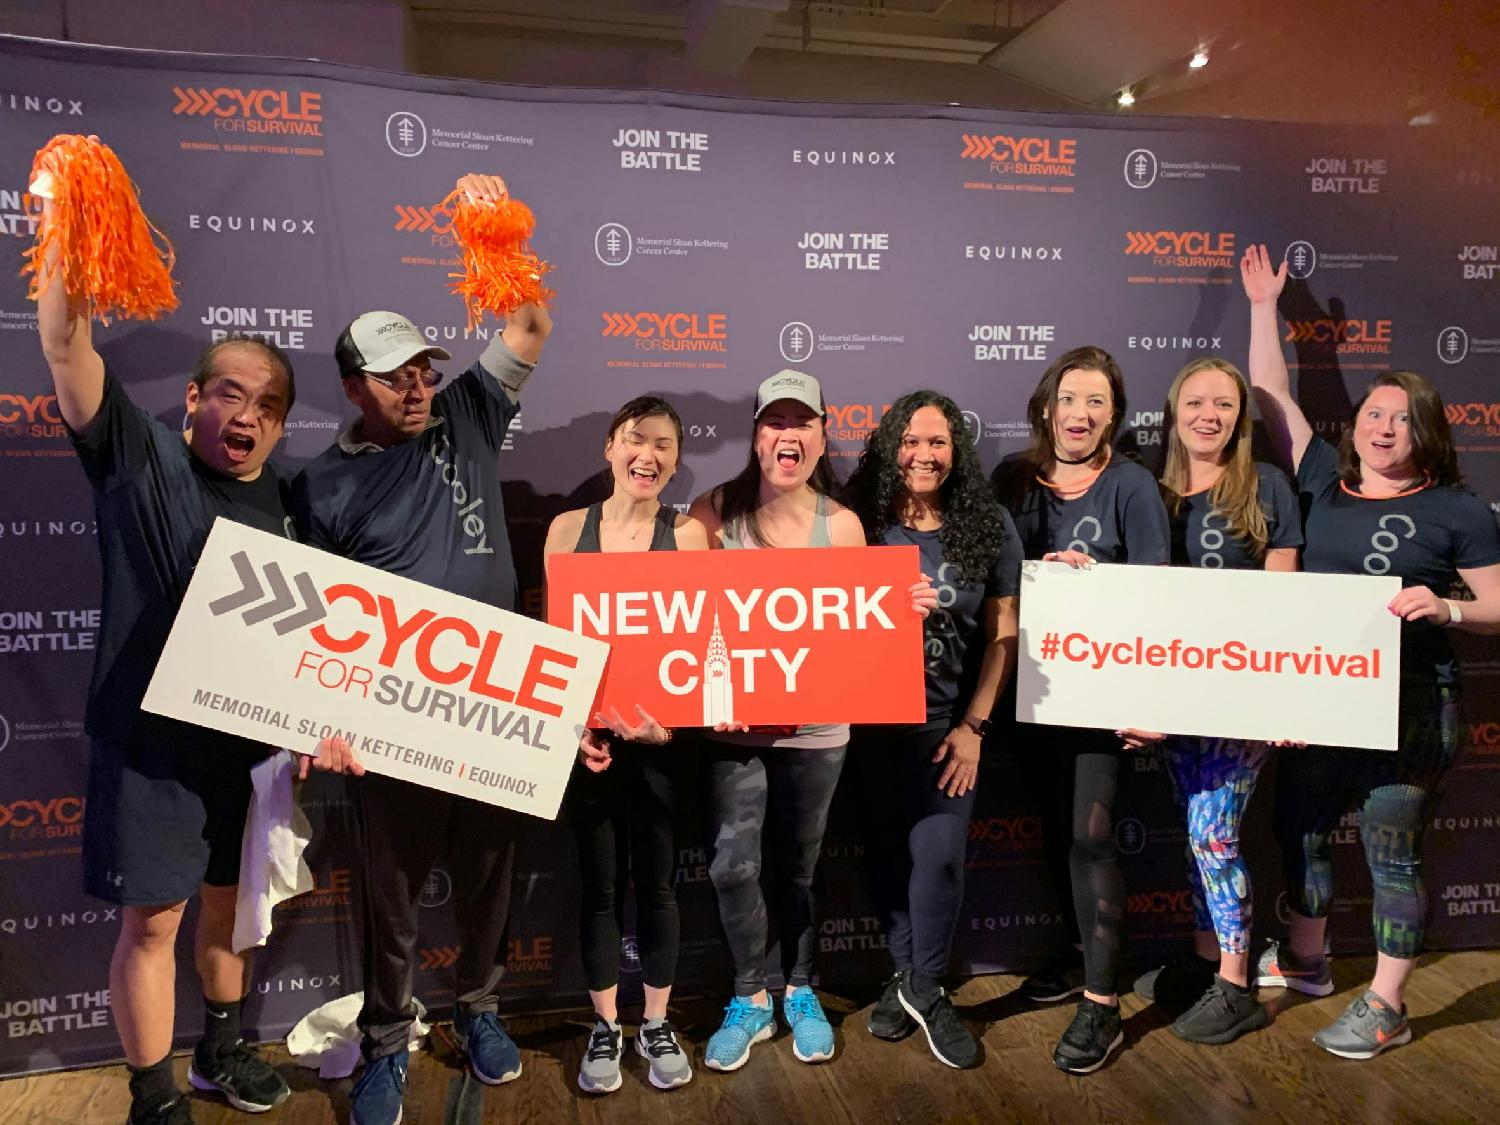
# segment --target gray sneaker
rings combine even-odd
[[[637,1052],[648,1062],[650,1082],[659,1089],[671,1089],[687,1084],[693,1075],[689,1058],[678,1042],[674,1028],[665,1018],[647,1019],[641,1024],[636,1039]]]
[[[1289,948],[1282,948],[1278,942],[1272,940],[1257,962],[1253,984],[1261,988],[1276,987],[1287,988],[1317,997],[1332,995],[1334,988],[1329,959],[1326,955],[1305,963],[1297,959]]]
[[[1314,1035],[1314,1043],[1333,1054],[1345,1058],[1361,1060],[1373,1058],[1386,1049],[1408,1043],[1412,1037],[1405,1010],[1395,1011],[1374,992],[1368,991],[1351,1003],[1338,1020]]]
[[[622,1051],[622,1032],[619,1023],[605,1020],[601,1017],[597,1019],[580,1065],[578,1084],[583,1091],[594,1094],[607,1094],[619,1089],[622,1082],[620,1063]]]

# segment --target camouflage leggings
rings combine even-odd
[[[791,986],[811,983],[816,939],[813,879],[833,795],[843,765],[846,747],[827,749],[769,748],[732,748],[716,745],[709,764],[713,845],[710,875],[717,894],[720,919],[735,968],[735,995],[748,997],[767,987],[768,909],[761,885],[763,853],[769,867],[784,978]]]
[[[1455,757],[1458,734],[1457,693],[1449,687],[1402,683],[1399,749],[1394,752],[1308,746],[1283,752],[1278,763],[1273,828],[1281,850],[1289,905],[1305,918],[1327,917],[1334,892],[1329,836],[1347,810],[1357,807],[1359,828],[1373,883],[1373,919],[1377,950],[1390,956],[1411,960],[1421,951],[1428,913],[1428,899],[1421,873],[1420,843],[1438,794],[1438,784]]]

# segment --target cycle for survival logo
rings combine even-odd
[[[171,116],[179,119],[180,147],[183,151],[323,157],[323,92],[277,86],[250,87],[179,84],[169,88],[172,97]]]

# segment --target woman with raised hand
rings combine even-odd
[[[705,1045],[705,1063],[711,1070],[730,1071],[745,1065],[752,1045],[774,1035],[774,1008],[767,989],[766,959],[768,912],[760,881],[763,852],[771,867],[784,977],[783,1012],[798,1060],[814,1064],[833,1057],[834,1033],[810,984],[816,945],[813,881],[830,805],[846,753],[850,727],[842,723],[779,727],[716,729],[710,736],[709,774],[713,846],[710,874],[735,972],[734,993],[722,1024]],[[698,498],[689,512],[707,528],[711,548],[865,547],[865,533],[856,514],[831,498],[836,483],[827,455],[824,399],[816,378],[785,369],[762,382],[756,395],[752,446],[746,467],[734,478]],[[936,593],[919,583],[913,587],[913,606],[924,615]]]
[[[1161,754],[1176,797],[1186,816],[1196,930],[1193,951],[1137,980],[1135,991],[1179,1015],[1172,1032],[1190,1042],[1223,1044],[1267,1023],[1267,1011],[1256,1002],[1249,981],[1249,940],[1252,904],[1249,871],[1240,851],[1240,825],[1269,745],[1263,741],[1175,736],[1161,741]],[[1241,372],[1229,361],[1206,356],[1187,363],[1173,379],[1164,413],[1166,449],[1160,484],[1171,521],[1172,564],[1210,569],[1295,570],[1302,539],[1300,512],[1291,484],[1277,468],[1253,461],[1249,391]],[[1138,745],[1155,737],[1127,731],[1126,745]]]
[[[993,479],[1000,500],[1012,514],[1026,557],[1086,567],[1096,562],[1157,565],[1169,562],[1169,523],[1153,476],[1142,465],[1114,453],[1111,444],[1125,410],[1124,382],[1115,359],[1098,347],[1081,347],[1061,355],[1043,375],[1027,406],[1032,435],[1029,449],[1002,462]],[[1067,927],[1081,939],[1082,951],[1071,950],[1021,985],[1022,995],[1037,1002],[1062,1000],[1082,992],[1075,1015],[1054,1052],[1054,1064],[1068,1073],[1086,1074],[1098,1069],[1123,1041],[1117,995],[1121,929],[1126,903],[1114,832],[1114,810],[1123,748],[1117,731],[1050,727],[1029,727],[1026,768],[1039,771],[1047,798],[1043,805],[1045,854]],[[1072,900],[1062,888],[1071,882]]]
[[[1273,943],[1256,965],[1257,984],[1324,996],[1334,991],[1324,941],[1333,890],[1328,838],[1344,812],[1355,807],[1372,880],[1376,967],[1373,982],[1313,1042],[1342,1058],[1366,1059],[1412,1038],[1403,998],[1423,940],[1429,908],[1421,861],[1422,836],[1457,748],[1459,667],[1447,630],[1500,633],[1500,531],[1488,506],[1463,486],[1442,399],[1428,379],[1410,371],[1386,371],[1374,377],[1337,448],[1316,436],[1293,395],[1278,333],[1276,303],[1286,281],[1287,264],[1273,268],[1264,246],[1250,246],[1240,267],[1251,314],[1250,377],[1277,449],[1293,467],[1306,512],[1303,566],[1309,572],[1399,576],[1403,587],[1387,608],[1402,619],[1399,746],[1395,752],[1312,746],[1285,754],[1278,765],[1273,826],[1281,851],[1291,916],[1286,946]],[[1474,600],[1451,597],[1462,582]]]
[[[676,751],[663,749],[673,735],[638,705],[633,722],[615,710],[595,716],[600,729],[585,732],[567,793],[566,808],[577,846],[581,879],[580,949],[596,1020],[579,1070],[578,1084],[585,1092],[603,1094],[620,1089],[623,1040],[617,1004],[621,931],[627,882],[634,882],[645,1009],[635,1049],[647,1061],[650,1082],[659,1089],[672,1089],[692,1079],[690,1061],[666,1015],[678,957],[679,919],[674,886],[676,863],[674,827],[678,788]],[[543,556],[580,552],[707,550],[703,525],[661,503],[659,497],[680,464],[683,429],[675,409],[661,397],[643,396],[628,401],[612,418],[603,450],[614,487],[605,501],[558,515],[549,527]]]
[[[868,1020],[871,1033],[882,1039],[899,1039],[920,1025],[936,1058],[950,1066],[967,1069],[978,1062],[978,1048],[940,983],[947,970],[961,903],[968,834],[974,805],[982,741],[1001,689],[1014,671],[1021,545],[1009,516],[993,497],[957,404],[937,392],[922,389],[897,399],[871,434],[846,492],[871,544],[917,546],[923,571],[934,576],[938,604],[924,624],[926,720],[910,726],[868,728],[857,755],[861,776],[869,782],[862,806],[877,828],[870,839],[873,885],[895,971]]]

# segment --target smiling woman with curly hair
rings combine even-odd
[[[1015,666],[1021,545],[1010,517],[993,497],[959,408],[946,396],[925,389],[904,396],[893,404],[869,439],[848,487],[848,499],[872,544],[915,545],[938,593],[938,606],[926,620],[924,632],[927,714],[924,724],[868,729],[868,746],[858,757],[863,776],[870,779],[865,808],[880,825],[870,845],[877,901],[896,971],[870,1017],[870,1031],[880,1038],[898,1039],[921,1025],[935,1056],[952,1067],[969,1067],[977,1063],[977,1047],[939,983],[946,972],[961,899],[967,834],[974,802],[981,743],[1001,689]]]

